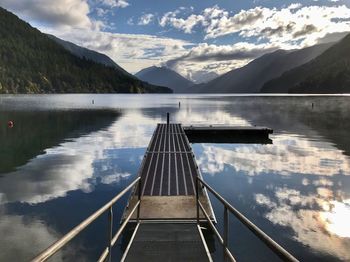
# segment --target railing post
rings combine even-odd
[[[111,262],[112,260],[112,246],[113,230],[113,206],[111,205],[109,209],[108,216],[109,222],[109,226],[108,247],[109,252],[108,255],[108,261]]]
[[[138,201],[141,201],[142,187],[141,178],[140,178],[138,186]],[[139,223],[140,218],[140,214],[141,202],[140,202],[137,208],[137,223]]]
[[[224,260],[225,262],[227,257],[226,252],[226,248],[228,248],[228,229],[229,231],[228,224],[228,210],[225,204],[224,209],[224,228],[223,245],[224,256]]]
[[[199,224],[199,183],[198,176],[196,176],[196,207],[197,221],[198,226]]]

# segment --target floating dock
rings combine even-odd
[[[272,144],[272,140],[268,136],[273,133],[273,130],[269,128],[256,126],[244,126],[242,127],[238,126],[216,125],[202,125],[192,126],[193,125],[183,127],[185,133],[191,143],[241,143],[268,144]]]

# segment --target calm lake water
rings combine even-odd
[[[275,132],[271,137],[274,143],[267,145],[251,144],[192,144],[203,178],[234,206],[299,259],[305,261],[350,261],[350,96],[264,96],[134,95],[39,95],[35,96],[0,96],[0,261],[26,261],[58,239],[119,192],[135,178],[145,151],[157,123],[166,121],[166,112],[171,112],[171,120],[185,124],[225,124],[241,126],[261,125],[272,128]],[[53,261],[95,261],[107,242],[107,214],[90,227],[66,248],[55,256]],[[272,253],[235,219],[230,217],[230,244],[233,254],[241,261],[279,261]],[[210,251],[215,259],[220,260],[222,250],[213,236],[208,233]],[[114,260],[118,261],[130,234],[125,234],[113,251]],[[127,200],[127,196],[113,208],[117,226]],[[223,208],[213,198],[213,205],[220,227],[223,215]],[[10,120],[14,120],[14,127],[9,129],[6,123]]]

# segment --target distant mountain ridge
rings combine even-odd
[[[15,15],[0,7],[0,93],[112,93],[135,93],[172,92],[171,90],[165,87],[156,86],[143,82],[116,68],[97,63],[89,59],[79,57],[74,55],[49,37],[20,19]]]
[[[301,65],[311,60],[319,55],[335,43],[328,43],[326,44],[322,44],[298,50],[278,50],[274,52],[266,54],[254,60],[241,68],[235,69],[205,84],[197,85],[190,89],[189,92],[200,93],[258,93],[265,82],[270,80],[279,76],[284,72]]]
[[[134,75],[141,80],[154,85],[165,86],[170,88],[176,93],[180,93],[185,92],[188,88],[194,84],[193,82],[185,78],[176,72],[168,68],[163,66],[163,67],[152,66],[141,70]]]
[[[262,88],[261,92],[286,93],[350,93],[350,33],[348,35],[328,49],[323,53],[311,61],[284,73],[279,77],[264,84]]]

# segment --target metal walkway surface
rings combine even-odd
[[[172,261],[176,262],[181,261],[211,261],[210,255],[202,234],[196,223],[144,223],[142,222],[135,232],[134,237],[130,243],[124,255],[124,261],[131,262],[137,262],[142,261],[146,262],[150,261]]]
[[[194,157],[187,138],[181,124],[158,124],[145,155],[144,163],[141,168],[140,173],[143,184],[142,195],[151,196],[160,196],[195,195],[195,180],[197,173],[197,168],[194,161]]]
[[[170,123],[168,124],[158,124],[156,127],[146,151],[139,171],[139,176],[141,179],[141,196],[142,204],[140,208],[140,218],[150,220],[190,220],[194,221],[197,217],[196,210],[196,177],[201,176],[191,147],[187,137],[181,124]],[[204,206],[211,218],[215,221],[215,216],[210,203],[206,190],[200,190],[200,198],[203,202]],[[124,220],[132,210],[131,208],[139,199],[138,195],[139,191],[136,187],[134,193],[130,198],[127,206],[123,215]],[[136,214],[133,214],[132,220],[136,219]],[[201,211],[200,218],[205,219]]]

